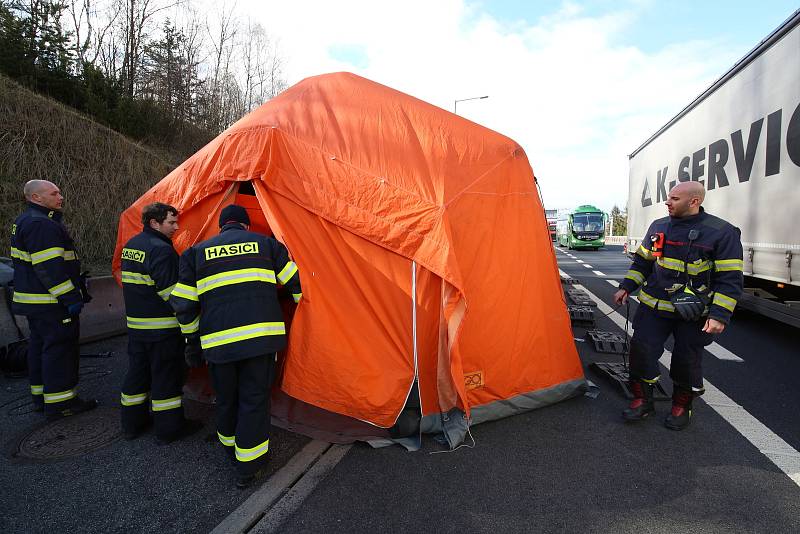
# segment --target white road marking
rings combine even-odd
[[[593,269],[593,266],[589,264],[587,264],[583,263],[585,264],[581,264],[585,267],[589,269]]]
[[[584,262],[585,261],[579,259],[575,261],[578,263],[579,263],[583,264]]]
[[[721,416],[793,481],[796,485],[800,486],[800,453],[771,430],[712,384],[706,380],[704,382],[706,393],[700,398]],[[583,286],[576,283],[575,287],[582,289],[596,302],[600,312],[606,315],[624,331],[626,323],[625,318],[617,312]],[[668,368],[671,358],[671,352],[665,351],[659,362]],[[632,333],[632,325],[628,324],[629,333]],[[567,274],[560,270],[562,274]]]
[[[268,479],[264,480],[260,488],[212,530],[211,534],[242,534],[252,532],[277,532],[281,522],[300,506],[303,500],[346,454],[352,445],[334,445],[313,439],[285,465]]]
[[[597,270],[593,270],[593,273],[598,276],[604,276],[606,275],[602,272]]]
[[[607,279],[606,280],[607,282],[616,288],[617,286],[618,288],[619,283],[617,280]]]
[[[732,361],[739,362],[744,362],[744,360],[720,345],[715,342],[705,348],[707,350],[719,359]]]

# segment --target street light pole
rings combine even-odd
[[[469,98],[461,99],[454,100],[454,113],[457,114],[457,104],[460,102],[467,101],[471,100],[484,99],[488,98],[488,95],[484,96],[474,97]]]

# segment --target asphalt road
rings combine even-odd
[[[512,532],[685,533],[800,532],[800,487],[718,413],[702,401],[696,402],[694,423],[684,432],[669,431],[661,422],[670,405],[659,402],[657,417],[636,425],[624,424],[619,414],[626,402],[611,384],[588,370],[587,377],[601,387],[596,399],[586,396],[510,418],[473,427],[476,446],[445,454],[429,454],[441,449],[428,438],[422,452],[408,453],[398,447],[375,450],[356,445],[280,530],[287,532],[396,532],[400,531],[508,533]],[[800,430],[799,395],[793,386],[800,371],[800,355],[796,347],[797,331],[756,317],[740,315],[718,341],[745,362],[722,361],[707,353],[705,361],[707,379],[796,449]],[[615,289],[606,279],[622,279],[629,263],[618,246],[601,251],[557,253],[560,267],[608,304]],[[585,365],[595,361],[620,361],[618,356],[597,353],[586,342],[576,341]],[[610,319],[600,318],[597,329],[622,332]],[[575,328],[575,338],[582,338],[586,330]]]
[[[682,433],[668,430],[660,423],[670,404],[658,403],[658,415],[640,424],[624,424],[619,414],[626,402],[613,384],[587,369],[587,377],[599,386],[598,396],[584,396],[528,413],[472,427],[475,445],[447,453],[429,436],[424,437],[422,451],[408,453],[401,447],[375,449],[357,443],[278,529],[282,532],[488,532],[707,533],[800,532],[800,487],[769,458],[775,452],[753,444],[752,433],[765,432],[785,444],[800,476],[800,394],[795,386],[800,370],[797,330],[752,315],[739,313],[717,342],[743,361],[721,360],[709,353],[704,360],[707,381],[725,395],[732,408],[739,405],[759,423],[743,429],[719,414],[726,411],[697,400],[693,424]],[[24,381],[0,378],[0,427],[7,452],[0,460],[0,532],[208,532],[253,493],[232,490],[232,475],[214,442],[210,407],[191,405],[190,414],[208,421],[203,433],[173,447],[155,447],[150,436],[131,442],[116,440],[93,452],[55,462],[26,462],[11,455],[19,437],[40,425],[20,399],[28,388]],[[595,252],[556,252],[560,268],[607,304],[611,302],[612,282],[623,277],[629,263],[618,246]],[[85,348],[84,352],[110,348],[117,354],[111,359],[82,361],[82,391],[102,399],[107,410],[115,410],[124,357],[124,337]],[[273,473],[309,440],[276,429]],[[583,363],[620,360],[620,356],[596,353],[584,338],[586,330],[575,327],[574,334]],[[622,332],[614,321],[598,313],[598,330]]]

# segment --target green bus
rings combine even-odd
[[[583,205],[570,212],[559,217],[557,225],[557,239],[558,245],[570,249],[589,249],[596,250],[604,246],[607,218],[606,214],[599,209],[591,205]]]

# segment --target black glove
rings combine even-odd
[[[184,357],[187,365],[192,368],[199,367],[203,365],[202,349],[199,341],[188,341],[185,348]]]
[[[700,319],[705,309],[705,304],[701,298],[687,287],[680,291],[674,293],[670,300],[676,310],[683,320],[688,321],[696,321]]]
[[[78,280],[79,287],[82,297],[84,303],[88,303],[91,302],[92,298],[88,291],[88,285],[89,271],[85,271],[80,274]]]

